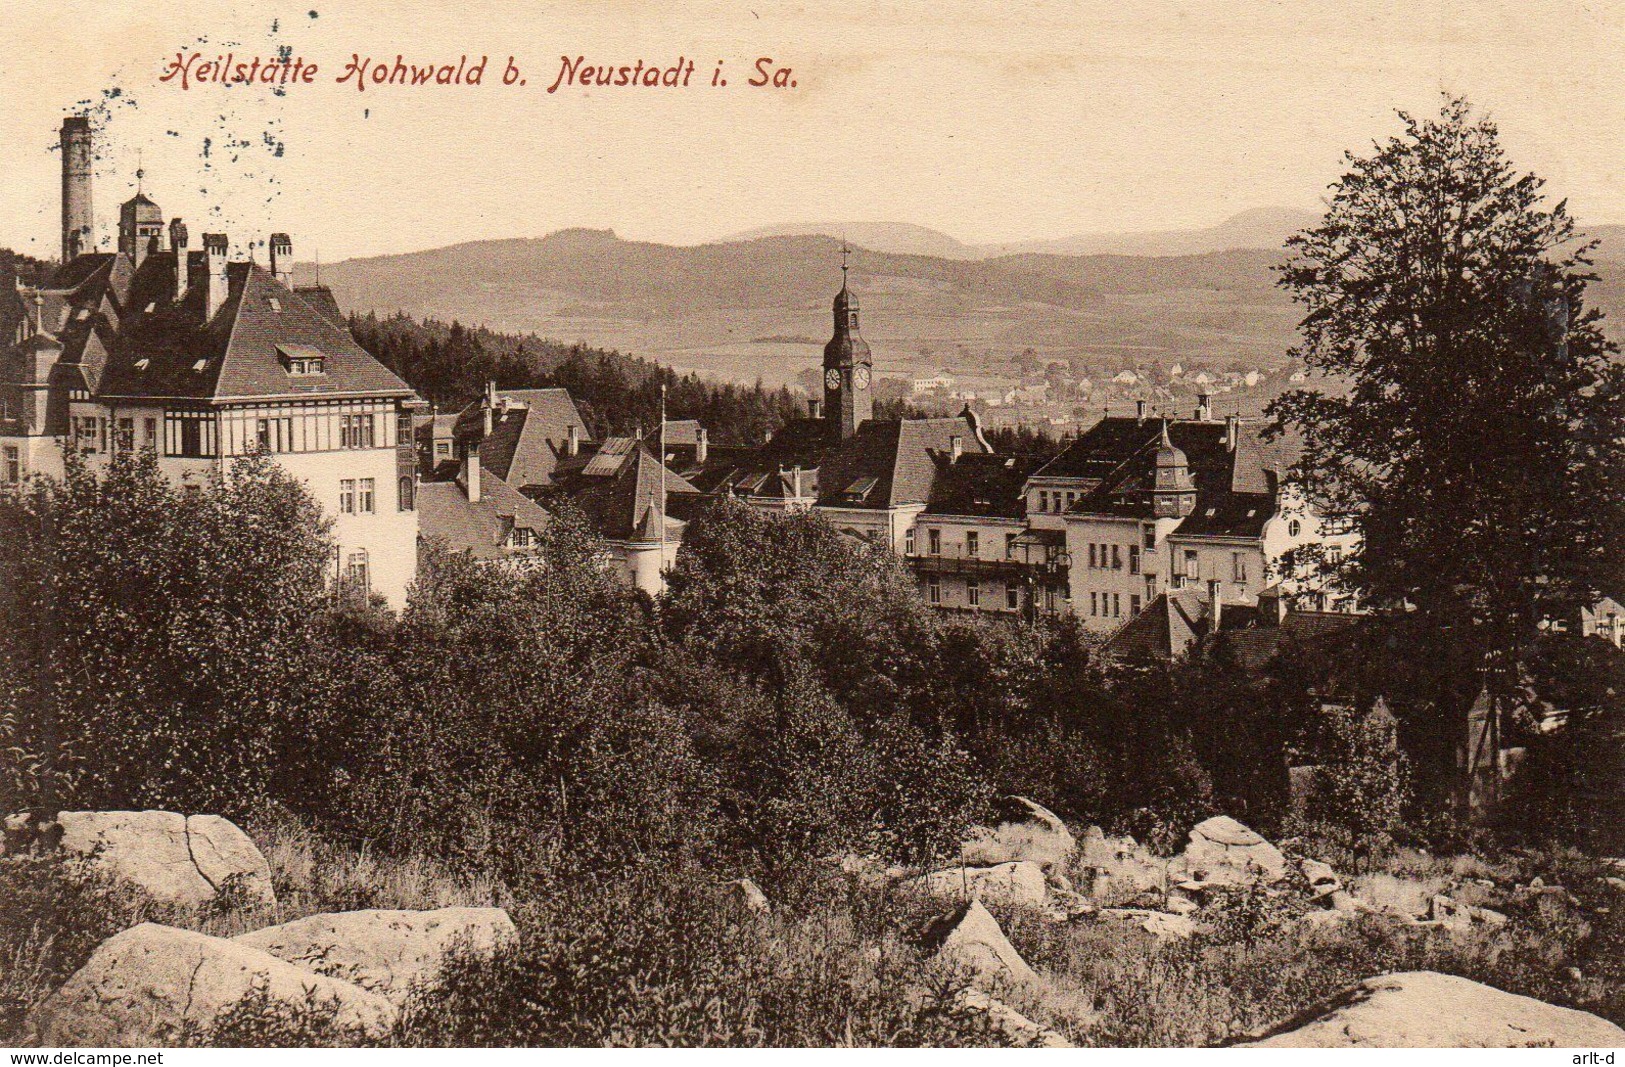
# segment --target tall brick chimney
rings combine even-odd
[[[94,226],[92,200],[93,145],[89,119],[84,116],[69,116],[63,120],[60,132],[62,179],[62,259],[65,264],[80,254],[94,250]]]
[[[204,287],[204,322],[211,321],[227,298],[228,290],[227,268],[229,241],[227,234],[207,233],[203,235],[205,263],[202,280]]]
[[[185,298],[189,283],[188,260],[189,233],[181,219],[177,218],[172,220],[169,226],[170,245],[175,257],[175,300],[179,302]]]

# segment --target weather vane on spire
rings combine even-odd
[[[842,257],[843,289],[846,285],[848,270],[848,258],[851,251],[843,234],[842,244],[840,250]]]
[[[138,148],[138,166],[136,171],[137,183],[138,187],[137,190],[139,196],[143,191],[143,181],[144,177],[143,158],[142,150]]]

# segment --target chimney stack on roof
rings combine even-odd
[[[226,234],[206,232],[203,236],[203,246],[205,257],[205,266],[202,281],[204,288],[204,322],[211,321],[227,298],[229,284],[227,270],[229,240]]]
[[[702,466],[708,461],[708,434],[706,428],[702,426],[697,429],[695,461],[696,465]]]
[[[808,403],[808,411],[810,419],[819,420],[822,416],[822,405],[820,400],[813,398],[809,398]]]
[[[1222,621],[1222,601],[1221,582],[1217,579],[1211,579],[1207,582],[1208,587],[1210,610],[1210,633],[1216,633],[1220,630]]]
[[[1136,400],[1136,420],[1140,423],[1144,422],[1146,414],[1146,401],[1142,399]]]
[[[1211,421],[1211,397],[1209,393],[1204,392],[1198,395],[1198,402],[1195,414],[1196,421]]]
[[[1239,436],[1239,426],[1240,420],[1239,415],[1232,414],[1226,416],[1225,421],[1226,430],[1225,437],[1227,452],[1236,452]]]
[[[468,500],[474,504],[481,500],[482,482],[480,455],[480,443],[476,441],[470,443],[465,453],[463,474],[464,486]]]
[[[951,461],[957,462],[963,454],[963,446],[964,440],[961,435],[950,435],[950,451]]]
[[[187,228],[179,217],[171,221],[169,227],[170,246],[175,257],[175,299],[178,303],[186,297],[189,280],[188,256],[189,236]]]
[[[566,454],[571,457],[579,456],[580,447],[580,438],[579,427],[571,423],[567,429],[567,439]]]
[[[292,272],[293,268],[293,257],[290,236],[286,233],[272,233],[269,239],[270,270],[275,280],[291,290],[293,286]]]

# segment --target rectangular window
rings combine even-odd
[[[1329,562],[1333,565],[1338,565],[1342,562],[1343,556],[1343,549],[1339,546],[1330,546],[1327,553]]]
[[[340,447],[347,449],[365,449],[375,447],[375,417],[371,414],[346,414],[340,416]]]
[[[358,514],[375,514],[375,478],[357,479],[356,510]]]
[[[1111,568],[1114,570],[1121,570],[1123,566],[1119,544],[1111,544]]]
[[[967,531],[965,538],[966,556],[970,558],[977,558],[979,555],[979,533],[976,531]]]
[[[449,441],[441,441],[435,443],[435,454],[438,456],[449,457],[451,449]]]
[[[1090,543],[1088,547],[1088,567],[1092,569],[1097,568],[1097,547],[1094,543]]]
[[[1233,580],[1237,582],[1246,582],[1248,577],[1247,562],[1245,554],[1237,552],[1233,554]]]
[[[933,556],[941,555],[941,530],[933,528],[928,530],[928,553]]]
[[[1140,574],[1142,569],[1141,558],[1141,548],[1137,545],[1130,545],[1128,551],[1129,569],[1129,573],[1136,575]]]
[[[165,454],[170,456],[203,457],[216,455],[216,432],[214,419],[206,412],[198,411],[174,410],[165,412]]]
[[[1156,535],[1154,526],[1147,526],[1143,528],[1143,544],[1146,549],[1154,549],[1156,546]]]
[[[1039,491],[1039,512],[1048,512],[1050,508],[1048,491]]]
[[[346,574],[347,580],[354,589],[364,592],[370,590],[370,569],[367,554],[363,549],[350,554],[347,561]]]
[[[118,419],[116,438],[116,447],[119,451],[127,453],[135,451],[135,426],[133,418],[122,417]]]
[[[1007,559],[1014,559],[1017,554],[1017,540],[1018,534],[1008,532],[1005,536],[1005,555]]]
[[[1118,593],[1111,594],[1112,602],[1112,613],[1113,617],[1121,617],[1121,599]]]
[[[915,555],[915,532],[912,527],[905,532],[905,542],[904,549],[906,557]]]
[[[1199,578],[1199,571],[1198,554],[1196,550],[1187,549],[1184,553],[1184,576],[1190,580]]]
[[[933,605],[937,605],[941,603],[941,584],[939,576],[931,575],[927,581],[927,598],[929,603]]]
[[[1094,616],[1098,614],[1097,593],[1091,590],[1090,595],[1090,615]]]
[[[1141,610],[1141,597],[1136,594],[1131,594],[1130,599],[1130,618],[1137,616]]]
[[[340,479],[339,510],[341,514],[354,514],[356,506],[356,479]]]
[[[291,417],[269,417],[256,419],[256,446],[262,451],[276,453],[293,451],[293,425]]]
[[[22,479],[20,450],[18,446],[6,445],[0,457],[0,475],[6,484],[18,484]]]
[[[979,581],[976,579],[968,579],[966,585],[966,591],[967,603],[972,607],[979,607],[981,602],[981,593]]]
[[[88,416],[72,418],[75,446],[79,451],[87,453],[94,453],[98,451],[98,435],[96,418]]]
[[[1015,582],[1006,583],[1005,590],[1005,603],[1008,610],[1018,610],[1020,600],[1019,587]]]
[[[157,419],[153,417],[148,417],[143,419],[143,447],[156,450],[157,444]]]

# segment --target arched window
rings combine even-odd
[[[1298,519],[1291,519],[1288,525],[1288,533],[1290,537],[1295,538],[1300,537],[1302,528],[1301,523]]]
[[[414,506],[414,479],[410,476],[402,476],[399,481],[398,511],[412,511]]]

